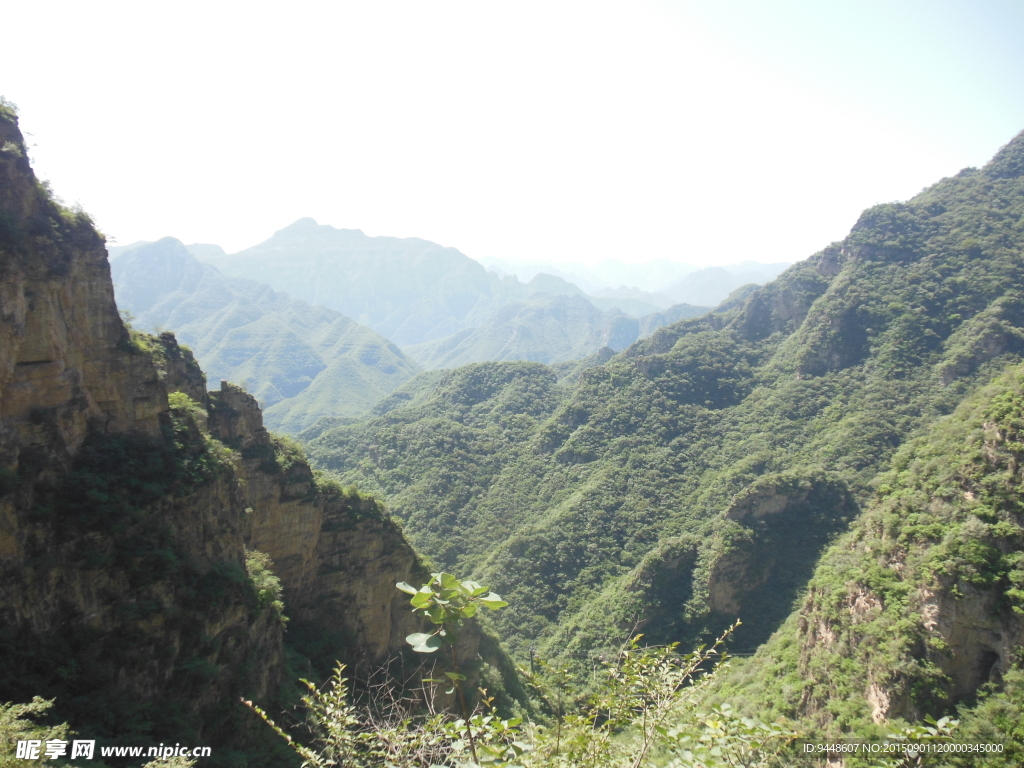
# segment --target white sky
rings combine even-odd
[[[470,256],[581,262],[669,258],[696,264],[797,260],[844,236],[866,205],[906,197],[962,167],[981,164],[1023,127],[1024,4],[1016,0],[771,0],[587,2],[243,2],[33,2],[5,5],[0,60],[0,92],[18,105],[38,172],[66,201],[79,201],[120,244],[167,235],[241,250],[302,216],[376,235],[419,236],[458,248]]]

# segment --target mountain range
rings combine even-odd
[[[373,328],[404,349],[449,338],[448,347],[456,343],[454,335],[504,321],[491,315],[511,302],[524,302],[541,295],[581,297],[609,315],[603,318],[592,314],[592,323],[607,325],[620,313],[639,317],[666,308],[662,302],[652,303],[632,296],[602,297],[588,295],[576,285],[556,275],[536,272],[527,283],[511,275],[501,277],[457,250],[417,238],[370,237],[358,230],[338,229],[303,218],[258,245],[231,255],[209,252],[205,259],[225,274],[258,279],[299,298],[333,308]],[[684,310],[697,314],[710,308],[708,301]],[[565,346],[556,340],[555,349],[544,354],[551,359],[558,356]],[[602,329],[596,326],[591,331],[600,334]],[[570,337],[575,332],[563,329]]]
[[[266,423],[276,430],[295,433],[322,417],[357,416],[422,369],[384,337],[336,311],[297,300],[253,280],[227,277],[200,261],[179,240],[166,237],[158,242],[133,246],[110,262],[118,305],[133,316],[134,324],[151,331],[173,330],[182,342],[190,346],[210,378],[246,384],[264,406]]]
[[[367,419],[303,435],[313,463],[386,499],[415,544],[441,565],[495,584],[513,605],[496,620],[503,637],[521,657],[528,646],[571,667],[579,657],[615,650],[632,628],[653,642],[701,643],[741,616],[733,647],[752,650],[779,632],[730,690],[735,702],[814,722],[825,730],[870,733],[890,718],[936,716],[973,703],[982,685],[1013,678],[1024,629],[1020,605],[1024,521],[1018,502],[1021,404],[1018,367],[1024,350],[1024,133],[984,166],[940,181],[911,200],[866,210],[846,238],[792,267],[766,286],[742,289],[710,314],[669,325],[568,379],[535,362],[467,365],[382,402]]]
[[[636,317],[680,303],[714,306],[723,301],[736,289],[747,284],[764,284],[782,273],[790,263],[765,264],[749,261],[725,266],[701,268],[661,258],[638,265],[617,260],[606,260],[590,266],[565,262],[556,263],[492,258],[482,258],[481,264],[503,276],[514,275],[524,281],[543,273],[558,276],[583,288],[599,307],[606,308],[605,301],[613,299],[618,301],[621,309]]]
[[[675,305],[641,317],[601,309],[563,276],[538,274],[528,282],[478,271],[453,249],[298,222],[255,249],[254,272],[292,277],[291,288],[361,302],[339,283],[350,266],[354,282],[377,297],[359,317],[421,338],[405,345],[442,367],[423,371],[379,332],[331,308],[240,274],[243,262],[212,245],[186,246],[172,238],[107,250],[87,213],[65,207],[34,177],[13,107],[0,100],[0,698],[1,762],[19,740],[64,734],[60,721],[105,746],[182,741],[215,745],[212,766],[297,766],[301,760],[242,701],[284,714],[301,695],[326,704],[309,719],[284,724],[292,738],[308,742],[310,725],[373,765],[381,755],[358,750],[383,729],[376,708],[355,728],[347,698],[319,686],[341,662],[353,669],[354,686],[404,702],[433,684],[407,641],[426,645],[456,595],[501,591],[480,601],[505,606],[486,621],[471,615],[438,669],[476,704],[493,700],[495,718],[479,718],[481,742],[534,767],[582,763],[560,753],[562,725],[572,724],[574,754],[591,756],[591,737],[644,743],[632,765],[662,760],[656,738],[674,739],[678,761],[691,761],[686,744],[730,744],[747,764],[783,764],[786,757],[763,750],[764,739],[905,747],[913,740],[951,749],[922,755],[942,767],[1018,768],[1024,755],[1024,132],[984,165],[941,180],[907,202],[873,206],[847,235],[763,285],[741,284],[710,312]],[[268,433],[256,398],[227,380],[210,392],[195,356],[163,324],[190,332],[203,356],[257,389],[302,441]],[[450,717],[448,735],[403,709],[383,744],[460,748],[466,718]],[[638,693],[597,699],[606,712],[625,711],[635,730],[601,731],[602,713],[578,708],[604,667]],[[703,663],[678,654],[723,634],[738,657],[705,678]],[[921,754],[847,754],[829,765],[921,765]],[[528,751],[500,739],[555,730],[553,749]],[[406,590],[434,602],[424,617],[414,615]],[[119,318],[117,298],[152,335]],[[424,708],[443,717],[461,695]],[[649,725],[650,700],[672,702]],[[371,393],[353,405],[345,393],[359,388]],[[52,722],[29,722],[52,705]],[[513,713],[532,723],[516,732]]]
[[[514,278],[499,278],[459,252],[418,239],[368,238],[360,232],[324,227],[302,219],[254,249],[229,256],[218,245],[185,245],[173,238],[109,248],[109,256],[119,305],[146,331],[172,330],[191,347],[209,376],[246,383],[263,405],[268,426],[287,432],[300,432],[319,418],[355,417],[422,368],[448,367],[489,360],[533,360],[546,363],[581,359],[604,347],[620,350],[668,322],[705,313],[708,307],[679,304],[634,319],[617,308],[599,309],[595,304],[638,304],[633,299],[596,299],[559,277],[538,273],[525,285]],[[370,328],[339,312],[338,306],[358,311],[365,322],[414,338],[457,327],[456,332],[400,348]],[[250,277],[263,276],[309,294],[316,303],[310,303]],[[340,279],[353,264],[358,280]]]

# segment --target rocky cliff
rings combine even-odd
[[[317,482],[297,446],[284,438],[272,438],[263,426],[261,410],[253,396],[224,381],[220,390],[208,393],[210,432],[239,452],[238,472],[248,500],[246,538],[248,547],[269,554],[283,587],[289,617],[319,633],[347,638],[344,650],[375,663],[405,648],[404,636],[420,629],[404,600],[400,600],[394,585],[401,581],[422,583],[429,575],[379,501],[328,482]]]
[[[227,384],[211,394],[193,358],[169,333],[156,338],[130,331],[117,314],[103,239],[85,214],[63,208],[33,176],[14,114],[0,108],[0,584],[0,701],[56,697],[58,713],[87,737],[106,743],[148,744],[164,740],[222,745],[219,762],[227,763],[231,749],[245,749],[257,722],[236,703],[240,695],[267,700],[287,678],[285,625],[279,612],[259,597],[246,570],[246,549],[267,551],[280,575],[288,612],[296,622],[342,639],[330,649],[377,660],[398,648],[411,620],[393,583],[419,576],[417,557],[381,507],[372,500],[317,482],[299,452],[267,434],[254,398]]]

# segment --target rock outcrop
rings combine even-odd
[[[421,628],[395,589],[397,581],[422,582],[429,576],[396,525],[377,500],[329,485],[318,486],[308,464],[284,438],[272,438],[263,426],[261,411],[254,397],[228,382],[222,382],[220,390],[209,393],[210,433],[241,453],[238,469],[248,503],[247,547],[269,554],[282,584],[289,617],[316,627],[319,632],[339,634],[350,639],[348,651],[375,663],[405,648],[404,636]]]
[[[244,549],[245,499],[229,464],[211,455],[198,423],[170,407],[161,362],[171,371],[188,366],[167,356],[156,341],[133,336],[117,314],[103,240],[86,215],[63,209],[34,178],[13,115],[0,114],[0,479],[0,628],[0,701],[57,694],[59,709],[70,718],[91,723],[105,735],[141,731],[161,706],[178,712],[196,734],[211,735],[220,719],[211,713],[239,693],[265,697],[282,677],[283,659],[281,622],[253,605],[245,581]]]
[[[64,209],[33,176],[14,114],[0,105],[0,584],[0,701],[23,701],[37,695],[57,698],[57,713],[91,737],[136,744],[166,740],[246,746],[259,722],[237,703],[239,696],[268,700],[285,678],[285,627],[279,612],[262,604],[246,572],[246,548],[268,552],[282,582],[289,616],[344,639],[347,653],[377,660],[398,649],[413,621],[393,584],[423,575],[415,554],[378,502],[317,482],[298,449],[267,434],[255,399],[230,384],[211,394],[191,353],[167,333],[153,338],[126,328],[115,305],[104,241],[85,214]]]

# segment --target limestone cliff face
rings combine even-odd
[[[408,542],[377,501],[335,489],[318,489],[308,464],[283,444],[274,442],[263,425],[261,411],[253,396],[224,381],[219,391],[209,392],[210,431],[241,454],[238,470],[248,503],[247,546],[269,554],[282,584],[289,618],[315,626],[322,632],[340,634],[350,639],[348,652],[374,662],[405,648],[404,636],[421,629],[395,585],[398,581],[423,582],[428,576]]]
[[[36,694],[57,696],[59,712],[112,738],[124,732],[162,734],[160,722],[176,718],[187,733],[212,737],[224,723],[212,714],[237,695],[266,696],[283,676],[282,628],[278,619],[257,607],[246,581],[243,543],[246,501],[228,463],[212,454],[196,420],[169,407],[165,376],[187,366],[172,339],[161,344],[130,335],[115,307],[104,243],[86,215],[62,209],[33,177],[14,115],[0,111],[0,581],[0,700],[25,700]]]
[[[22,451],[43,451],[50,458],[63,463],[81,446],[90,424],[104,430],[158,433],[158,415],[168,405],[150,360],[132,353],[128,334],[116,311],[104,242],[87,217],[58,208],[35,179],[25,155],[25,146],[14,120],[0,116],[0,309],[0,464],[16,471]]]
[[[706,557],[706,606],[709,611],[725,620],[743,619],[744,625],[736,636],[742,643],[758,644],[767,638],[769,623],[758,624],[755,617],[773,613],[779,622],[790,609],[787,601],[777,599],[796,583],[802,583],[813,571],[815,556],[829,538],[844,527],[856,511],[856,505],[844,481],[820,470],[814,469],[765,474],[734,497],[719,521],[713,547]]]
[[[375,660],[399,648],[412,618],[403,610],[395,581],[416,579],[420,567],[414,553],[376,501],[319,489],[305,460],[268,436],[255,400],[230,384],[210,394],[193,356],[166,333],[155,339],[130,332],[117,313],[103,240],[85,215],[61,208],[33,176],[14,115],[0,107],[0,585],[0,701],[22,701],[38,695],[57,697],[58,713],[97,736],[129,743],[188,738],[227,742],[255,724],[236,699],[269,697],[284,678],[284,627],[276,611],[261,606],[245,571],[245,547],[267,551],[281,576],[290,615],[344,635],[352,651]]]

